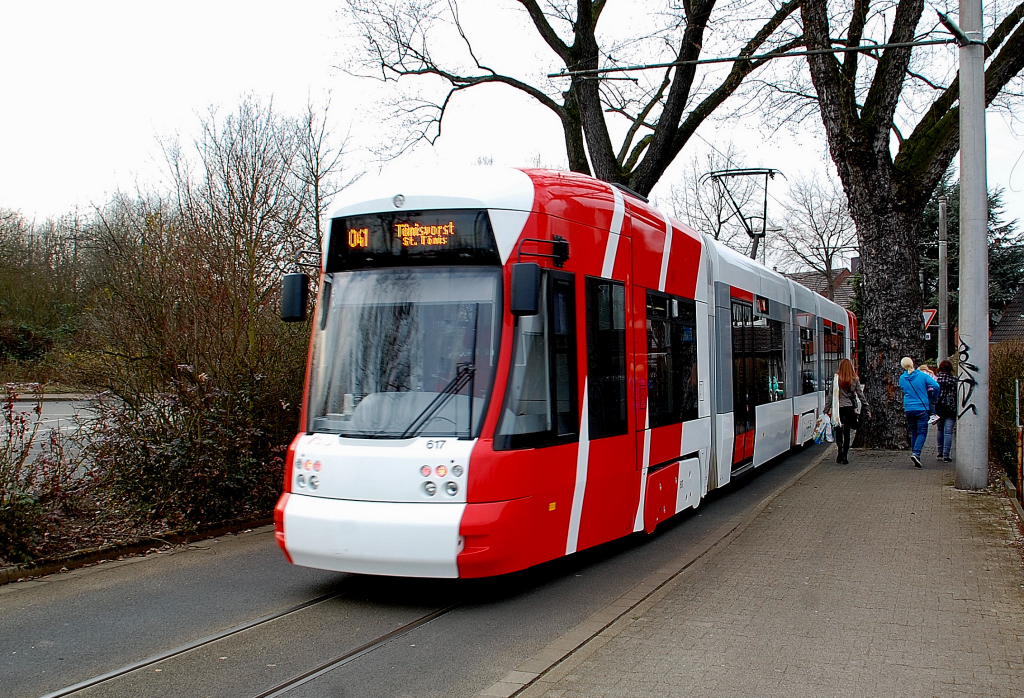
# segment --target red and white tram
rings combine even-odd
[[[276,539],[291,563],[357,573],[435,577],[480,577],[512,572],[643,530],[698,504],[707,492],[809,440],[823,401],[826,380],[855,345],[856,322],[846,310],[660,213],[640,197],[590,177],[568,172],[474,168],[465,172],[374,184],[366,197],[337,211],[324,249],[300,432],[289,448],[282,495],[275,511]],[[285,319],[305,318],[305,279],[292,274],[282,299]]]

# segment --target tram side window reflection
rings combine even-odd
[[[823,347],[826,388],[830,387],[832,378],[837,373],[839,364],[843,356],[844,332],[842,328],[836,327],[829,323],[825,325]]]
[[[586,311],[589,435],[591,439],[627,433],[627,408],[625,332],[625,291],[623,283],[599,278],[586,278]]]
[[[516,318],[512,368],[502,412],[495,439],[495,448],[512,449],[543,446],[575,440],[578,435],[578,418],[576,392],[576,337],[574,316],[575,298],[571,275],[548,271],[542,289],[540,311],[537,315]]]
[[[753,384],[753,318],[751,305],[733,300],[731,308],[732,314],[732,324],[731,329],[732,343],[734,416],[735,433],[739,435],[748,432],[753,426],[755,406]]]
[[[800,349],[800,376],[798,394],[809,394],[817,391],[818,387],[817,368],[817,355],[815,341],[815,331],[813,327],[813,315],[809,313],[798,313],[797,318]]]
[[[696,306],[693,300],[647,291],[648,382],[648,411],[650,426],[655,427],[695,419],[698,415],[698,377],[696,319]]]
[[[752,325],[754,384],[754,404],[759,405],[777,401],[785,398],[785,373],[784,322],[763,317],[755,317]]]

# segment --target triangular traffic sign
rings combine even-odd
[[[924,327],[926,331],[930,325],[935,318],[937,314],[937,309],[926,309],[923,311]]]

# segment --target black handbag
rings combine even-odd
[[[860,430],[862,423],[863,404],[858,398],[855,391],[851,390],[848,393],[855,408],[854,416],[850,424],[845,426],[852,430]]]
[[[850,429],[855,430],[859,430],[861,427],[863,421],[861,412],[855,412],[852,422],[849,426]]]

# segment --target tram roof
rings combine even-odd
[[[572,220],[579,220],[609,230],[617,202],[632,214],[662,221],[666,217],[644,200],[625,191],[617,190],[610,184],[587,175],[568,171],[535,169],[520,169],[486,166],[471,166],[459,168],[416,168],[396,174],[359,181],[341,193],[334,217],[389,211],[449,208],[454,209],[481,209],[538,212]],[[675,219],[671,219],[674,228],[696,239],[701,237],[689,227]],[[400,206],[395,203],[399,194],[402,198]]]

